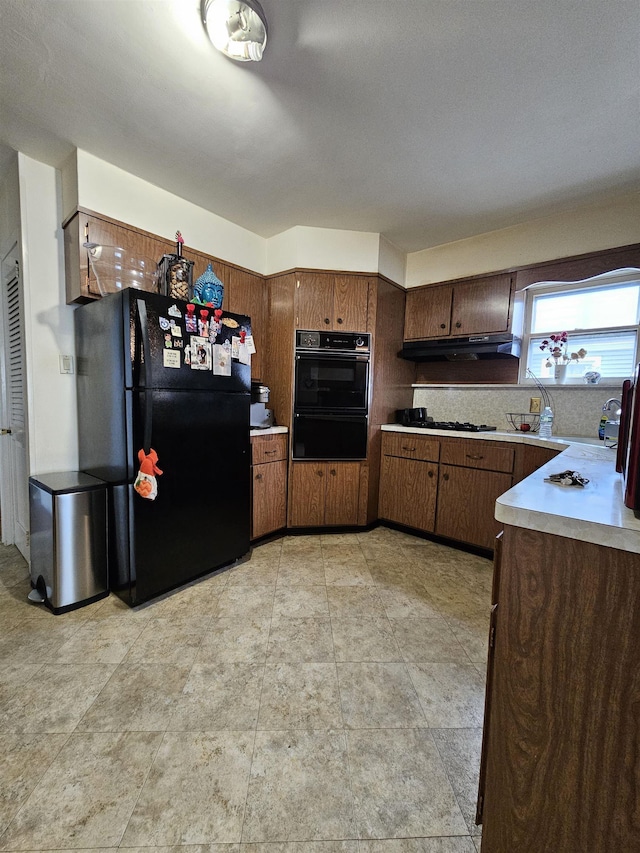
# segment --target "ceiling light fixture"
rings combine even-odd
[[[258,0],[201,0],[201,10],[202,20],[209,37],[214,46],[228,57],[237,61],[260,61],[267,41],[267,21],[263,10]]]

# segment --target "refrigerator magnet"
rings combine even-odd
[[[231,357],[237,359],[239,358],[240,352],[240,337],[233,335],[231,341]]]
[[[197,334],[198,328],[197,319],[195,315],[195,305],[191,303],[186,305],[187,312],[185,318],[185,328],[187,333]]]
[[[217,344],[213,346],[213,372],[215,375],[226,376],[231,376],[231,352],[230,347]]]
[[[182,338],[182,329],[179,325],[175,324],[171,326],[171,335],[176,338]]]
[[[164,344],[165,348],[169,348],[169,350],[173,346],[171,333],[167,332],[164,336]]]
[[[163,317],[159,317],[159,322],[160,328],[164,331],[166,331],[170,329],[170,323],[167,319]]]
[[[167,312],[170,317],[177,318],[182,318],[182,313],[176,304],[174,304],[169,308]]]
[[[191,368],[198,370],[212,370],[212,356],[211,345],[209,341],[203,337],[199,336],[192,336],[190,345],[191,349]]]
[[[180,368],[181,365],[180,352],[181,351],[173,349],[169,350],[165,349],[163,352],[163,366],[166,368]]]
[[[184,361],[185,365],[189,366],[191,363],[191,349],[190,345],[186,345],[184,349]]]

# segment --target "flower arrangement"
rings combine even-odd
[[[576,352],[568,353],[568,333],[564,331],[559,333],[550,335],[551,338],[543,340],[540,349],[549,351],[549,355],[546,364],[547,367],[553,366],[552,358],[556,365],[561,364],[567,364],[573,361],[580,361],[587,355],[587,351],[583,347]]]

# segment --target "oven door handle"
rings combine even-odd
[[[326,412],[327,411],[317,412],[307,411],[309,412],[298,412],[294,413],[294,418],[310,418],[314,420],[320,420],[335,421],[339,420],[350,421],[357,421],[368,420],[368,414],[363,412],[362,413]]]
[[[348,352],[314,351],[306,350],[295,355],[296,360],[315,361],[326,359],[335,360],[343,360],[369,363],[371,355],[362,353],[357,354]]]

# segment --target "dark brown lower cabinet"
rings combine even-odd
[[[495,537],[502,526],[494,518],[496,499],[512,487],[512,474],[440,464],[437,512],[435,527],[435,534],[489,549],[493,549]]]
[[[252,467],[252,538],[256,539],[286,527],[287,483],[287,462],[284,460],[256,465]]]
[[[383,455],[382,460],[381,480],[379,502],[379,517],[384,519],[428,532],[434,532],[436,497],[438,485],[438,464],[433,462]]]
[[[483,830],[482,853],[637,853],[640,849],[640,584],[640,555],[558,536],[505,525],[494,612],[495,638],[489,677],[488,715],[485,722],[483,768],[480,793]]]
[[[289,496],[289,527],[349,526],[358,524],[359,489],[360,485],[360,463],[336,462],[292,462],[291,469]]]

